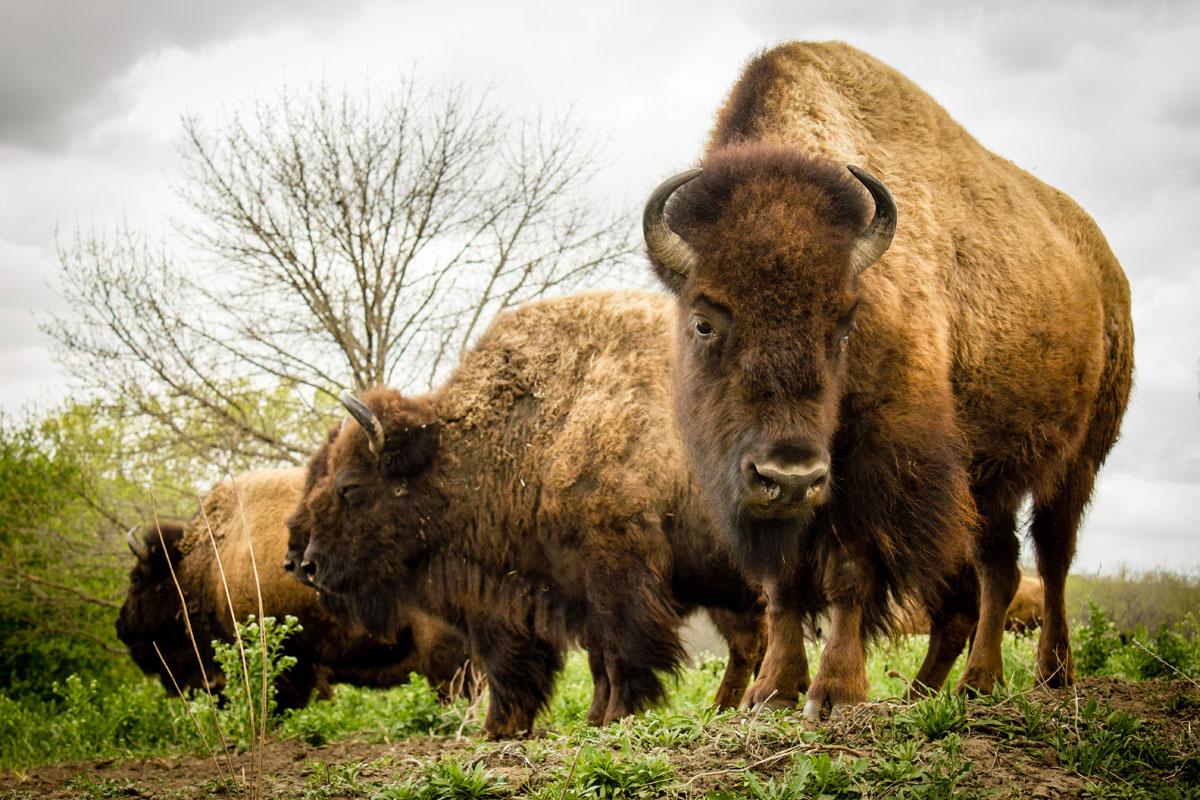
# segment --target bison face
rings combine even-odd
[[[293,574],[318,589],[322,607],[349,624],[359,624],[381,639],[393,636],[398,625],[398,597],[404,595],[414,567],[429,552],[429,521],[441,512],[439,495],[429,478],[428,469],[437,455],[439,424],[429,404],[420,399],[412,400],[382,386],[367,393],[362,403],[348,394],[342,397],[354,417],[334,431],[310,463],[307,489],[299,507],[289,520],[289,551]]]
[[[183,607],[172,569],[177,576],[183,568],[179,544],[184,528],[183,522],[164,521],[159,525],[145,525],[130,531],[126,541],[138,559],[130,573],[130,584],[116,623],[117,636],[127,646],[134,661],[146,674],[158,676],[165,689],[174,693],[176,682],[180,688],[203,688],[205,681],[196,657],[197,648],[204,660],[209,679],[215,680],[211,649],[212,627],[198,614],[191,620],[196,646],[195,650],[183,616]]]
[[[844,171],[799,156],[784,147],[757,145],[732,146],[711,156],[703,168],[669,180],[650,197],[644,221],[648,250],[656,273],[678,298],[675,362],[675,400],[679,426],[700,481],[744,567],[760,578],[771,573],[785,559],[796,559],[815,510],[832,497],[834,441],[859,299],[857,275],[881,254],[879,236],[891,239],[891,226],[877,219],[861,234],[868,212],[860,186]],[[673,194],[670,225],[663,211]]]

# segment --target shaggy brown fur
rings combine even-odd
[[[1099,467],[1115,439],[1131,386],[1133,337],[1127,281],[1096,225],[1070,198],[981,147],[936,102],[898,72],[847,45],[835,42],[786,44],[751,60],[719,115],[697,178],[677,189],[667,208],[667,222],[695,254],[696,263],[686,278],[650,253],[654,270],[678,298],[676,403],[689,453],[740,562],[767,583],[773,637],[751,701],[780,696],[800,644],[774,632],[799,627],[775,615],[808,615],[828,601],[834,607],[831,635],[806,703],[806,713],[866,699],[863,641],[887,628],[889,602],[928,607],[937,625],[920,681],[939,686],[973,625],[977,634],[961,686],[986,691],[1003,678],[1000,646],[1005,614],[1018,584],[1015,514],[1024,496],[1034,496],[1032,536],[1045,589],[1045,624],[1039,648],[1039,675],[1055,685],[1073,680],[1063,590],[1078,525]],[[779,461],[827,458],[828,472],[806,507],[772,515],[756,511],[745,468],[765,453]],[[880,179],[896,197],[900,223],[889,251],[856,279],[849,268],[851,247],[872,213],[866,193],[845,165],[855,163]],[[978,569],[981,598],[976,605],[970,568],[958,566],[969,553]]]
[[[600,292],[529,304],[496,319],[445,384],[430,396],[412,398],[380,386],[361,398],[385,428],[385,448],[374,456],[359,423],[348,420],[310,462],[309,490],[290,522],[290,549],[303,552],[304,571],[319,588],[325,606],[381,635],[391,631],[400,603],[407,602],[463,628],[493,692],[484,728],[495,737],[527,732],[548,698],[566,646],[578,640],[588,651],[597,688],[588,721],[601,724],[636,711],[664,695],[658,672],[676,670],[683,655],[677,630],[688,605],[730,609],[734,616],[714,616],[735,653],[718,703],[735,704],[748,680],[762,631],[761,593],[735,570],[698,500],[670,414],[669,337],[673,314],[669,298],[641,293]]]
[[[260,612],[246,531],[252,541],[261,583],[263,612],[278,619],[289,614],[297,617],[304,629],[286,640],[285,653],[296,657],[298,662],[279,679],[277,699],[281,709],[306,705],[315,686],[324,697],[330,695],[329,680],[371,686],[388,686],[405,682],[410,672],[422,673],[435,685],[447,684],[467,660],[463,639],[453,630],[424,615],[408,616],[391,643],[344,631],[319,607],[314,592],[290,579],[280,567],[286,543],[286,519],[300,499],[305,470],[298,468],[244,473],[213,488],[202,500],[201,510],[189,522],[163,521],[161,542],[155,525],[146,525],[141,533],[149,554],[134,565],[128,594],[118,616],[117,633],[145,673],[159,676],[165,688],[173,692],[173,685],[154,649],[155,642],[180,686],[203,688],[206,678],[217,689],[224,683],[212,657],[212,639],[233,640],[233,626],[217,562],[209,538],[210,526],[227,581],[234,614],[239,621]],[[179,595],[168,568],[169,559],[187,601],[188,614],[204,666],[199,665],[183,619]]]

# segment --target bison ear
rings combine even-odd
[[[437,421],[409,424],[387,428],[386,445],[380,456],[380,464],[384,474],[394,478],[405,478],[414,476],[427,468],[435,458],[440,441],[440,426]]]

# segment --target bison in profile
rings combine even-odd
[[[683,656],[678,631],[681,615],[690,605],[728,611],[714,615],[734,651],[718,703],[735,705],[751,674],[763,618],[761,592],[735,569],[701,503],[675,432],[669,397],[671,304],[669,298],[641,293],[599,292],[528,304],[496,318],[444,385],[428,396],[410,397],[380,386],[361,397],[342,396],[354,417],[333,433],[310,463],[309,488],[289,523],[291,555],[330,611],[379,635],[389,635],[406,603],[462,628],[492,690],[484,731],[497,738],[530,730],[536,714],[548,701],[564,648],[577,641],[587,649],[596,689],[588,721],[601,724],[637,711],[664,694],[659,672],[676,670]]]
[[[1073,681],[1063,586],[1096,472],[1116,439],[1131,386],[1133,339],[1128,282],[1097,226],[1070,198],[982,147],[918,86],[875,59],[842,43],[791,43],[751,60],[720,111],[699,168],[668,179],[649,197],[643,223],[652,269],[678,300],[674,373],[677,416],[694,469],[738,561],[765,584],[773,611],[769,649],[749,699],[793,699],[799,640],[788,635],[805,615],[831,604],[831,632],[804,707],[807,716],[865,699],[864,642],[888,628],[890,601],[929,608],[936,626],[920,682],[939,686],[973,626],[976,635],[960,687],[988,692],[1003,676],[1000,649],[1005,616],[1019,581],[1015,516],[1025,496],[1034,498],[1031,535],[1045,589],[1045,621],[1038,652],[1038,676],[1055,686]]]
[[[127,541],[138,559],[130,574],[130,585],[116,623],[118,635],[144,673],[158,676],[168,692],[173,690],[172,680],[155,650],[156,644],[179,687],[220,688],[224,681],[213,659],[212,640],[233,640],[234,629],[217,560],[209,540],[210,526],[227,582],[234,615],[241,621],[259,609],[246,532],[252,541],[260,578],[264,614],[281,618],[288,614],[296,616],[304,628],[285,641],[285,654],[297,657],[297,662],[276,684],[279,708],[301,707],[307,703],[314,688],[327,697],[330,680],[373,686],[402,684],[413,671],[426,675],[433,685],[447,685],[467,660],[464,640],[453,629],[420,614],[405,618],[389,642],[343,630],[319,607],[315,593],[291,580],[280,567],[287,536],[285,521],[299,500],[305,472],[302,468],[246,472],[213,488],[202,500],[201,509],[189,522],[166,521],[132,530]],[[180,590],[187,602],[187,623],[180,600]],[[186,625],[190,623],[195,639],[195,650]]]

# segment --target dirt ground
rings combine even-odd
[[[315,747],[296,741],[271,742],[262,752],[258,796],[265,798],[307,798],[372,797],[381,787],[400,781],[439,759],[452,758],[468,766],[480,762],[518,788],[536,779],[536,773],[568,764],[574,750],[549,741],[537,764],[529,759],[528,743],[416,738],[392,743],[344,742]],[[797,713],[793,741],[758,736],[754,714],[746,713],[698,747],[654,750],[654,756],[668,759],[684,786],[683,797],[703,797],[705,792],[727,786],[747,767],[766,777],[783,772],[793,752],[827,752],[833,757],[873,757],[878,727],[904,708],[904,703],[877,700],[826,724],[826,743],[806,743],[799,737],[806,724]],[[0,774],[0,799],[139,797],[187,800],[225,795],[216,779],[219,770],[210,758],[174,757],[122,762],[112,760],[63,764]],[[1184,752],[1200,752],[1200,686],[1186,682],[1131,683],[1103,678],[1086,678],[1070,689],[1035,689],[1031,696],[1069,722],[1090,699],[1141,718]],[[962,756],[973,763],[974,789],[993,790],[1001,797],[1063,798],[1080,796],[1088,780],[1061,764],[1058,753],[1046,744],[1007,741],[977,732],[975,721],[997,713],[994,707],[971,705],[971,732],[963,737]],[[338,784],[320,764],[355,765],[351,784]],[[236,757],[234,770],[252,773],[252,754]]]

